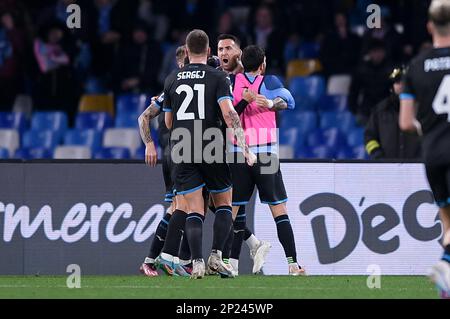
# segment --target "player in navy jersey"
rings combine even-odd
[[[230,171],[225,159],[225,150],[224,137],[221,129],[222,118],[228,127],[232,128],[238,143],[242,148],[249,165],[253,165],[256,156],[249,150],[244,137],[239,117],[232,104],[232,96],[230,79],[226,73],[206,65],[209,52],[209,38],[203,30],[194,30],[186,37],[186,46],[190,64],[168,76],[165,82],[164,93],[164,110],[166,114],[166,125],[171,128],[172,160],[177,163],[175,185],[175,191],[177,195],[182,195],[188,204],[189,214],[186,220],[186,232],[193,260],[193,268],[191,278],[202,278],[205,274],[205,264],[202,257],[202,230],[205,211],[202,191],[204,187],[211,193],[215,208],[214,234],[212,252],[208,262],[208,267],[224,276],[234,277],[222,260],[222,252],[232,224],[231,195],[232,188]],[[167,240],[161,255],[161,262],[170,263],[173,258],[175,250]],[[208,153],[210,142],[206,135],[213,139],[213,149]],[[172,240],[170,229],[171,220],[169,224],[168,240]]]
[[[444,298],[450,298],[450,0],[433,0],[429,9],[429,18],[428,29],[433,38],[433,48],[421,54],[412,61],[406,73],[404,80],[404,91],[401,95],[400,124],[401,129],[412,132],[416,131],[423,135],[423,153],[427,177],[435,198],[436,202],[440,209],[440,217],[442,222],[444,254],[441,260],[430,269],[430,278],[434,281]]]

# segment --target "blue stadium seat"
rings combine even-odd
[[[300,132],[302,131],[298,128],[293,127],[289,128],[280,130],[280,139],[279,141],[280,145],[286,145],[291,146],[295,149],[294,150],[303,146],[304,144],[305,135]]]
[[[347,133],[353,129],[357,127],[356,121],[353,114],[350,112],[340,112],[335,114],[339,124],[338,128],[344,133]]]
[[[335,153],[336,159],[341,160],[354,159],[355,156],[352,149],[348,147],[342,147]]]
[[[339,127],[340,124],[337,118],[337,113],[335,112],[324,112],[320,114],[320,127],[323,131],[324,130],[331,128],[335,128]]]
[[[354,129],[347,133],[347,144],[351,147],[355,147],[364,145],[364,129],[362,128],[354,128]]]
[[[313,42],[305,42],[301,44],[299,51],[298,58],[303,59],[315,59],[319,57],[320,47],[319,43]]]
[[[348,108],[348,97],[345,95],[325,95],[319,100],[318,104],[318,108],[319,112],[342,112],[347,110]]]
[[[46,148],[42,148],[39,147],[35,148],[25,148],[17,150],[14,157],[16,158],[28,160],[31,159],[51,159],[52,157],[52,151]]]
[[[102,133],[96,130],[92,129],[80,130],[74,129],[66,132],[64,139],[64,145],[68,145],[89,146],[93,153],[101,148],[102,142]]]
[[[9,153],[8,149],[1,147],[0,148],[0,159],[8,159],[9,157]]]
[[[332,147],[338,149],[342,147],[347,145],[345,137],[338,129],[334,128],[330,128],[326,130],[317,129],[306,136],[306,145],[312,148],[319,146],[325,146]]]
[[[334,158],[335,154],[334,149],[330,147],[323,145],[319,146],[317,146],[312,148],[311,151],[314,156],[314,158],[319,159],[330,159]]]
[[[76,129],[95,129],[101,131],[105,129],[113,126],[113,121],[111,117],[108,113],[104,112],[82,112],[77,114],[75,126]]]
[[[136,159],[142,160],[145,159],[145,147],[142,147],[138,149],[137,150],[134,157]]]
[[[138,113],[122,113],[117,115],[115,121],[116,121],[115,126],[117,128],[138,128],[138,117],[139,117]]]
[[[19,133],[23,133],[26,129],[27,124],[26,120],[26,116],[24,113],[16,112],[0,112],[0,128],[9,129],[15,129],[19,131]]]
[[[43,148],[47,149],[51,151],[58,145],[60,137],[57,132],[49,130],[29,130],[24,133],[22,140],[22,148]]]
[[[141,95],[137,94],[124,94],[118,96],[116,103],[117,115],[125,114],[130,113],[141,114],[150,103],[151,97],[147,97],[146,95],[142,94]]]
[[[314,158],[314,155],[309,148],[300,148],[295,150],[295,159],[309,159]]]
[[[280,131],[293,127],[298,128],[301,134],[305,134],[310,132],[314,130],[318,127],[318,117],[316,112],[306,111],[308,112],[295,112],[297,113],[288,112],[282,113]]]
[[[311,76],[307,77],[293,77],[290,83],[289,88],[296,102],[296,109],[303,110],[311,110],[315,108],[318,101],[325,93],[326,88],[325,81],[322,77],[318,76]]]
[[[116,147],[111,147],[109,148],[103,148],[95,153],[94,159],[130,159],[131,155],[129,150],[128,148]]]
[[[370,158],[366,152],[364,145],[362,145],[360,146],[355,147],[351,150],[353,151],[354,159],[367,160]]]
[[[57,132],[62,137],[67,129],[68,125],[68,121],[66,113],[62,112],[37,112],[32,115],[31,124],[31,130],[52,130]]]

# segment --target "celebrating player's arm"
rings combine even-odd
[[[145,162],[152,167],[156,166],[158,156],[156,148],[153,139],[151,135],[150,124],[152,119],[156,117],[161,113],[161,109],[158,103],[158,97],[153,97],[150,106],[140,115],[138,119],[140,135],[142,140],[146,147],[145,154]]]
[[[416,108],[415,95],[410,82],[409,75],[410,77],[408,70],[405,75],[404,81],[403,92],[400,96],[400,108],[399,123],[400,129],[406,132],[415,133],[422,135],[422,128],[420,122],[416,119],[416,115],[417,111]]]

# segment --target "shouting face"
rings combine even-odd
[[[225,39],[219,41],[218,46],[218,56],[220,60],[222,68],[227,72],[231,72],[237,68],[239,59],[241,55],[241,51],[237,44],[231,39]]]

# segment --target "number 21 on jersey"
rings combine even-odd
[[[185,93],[186,95],[176,115],[178,120],[193,120],[198,119],[202,120],[205,119],[205,84],[195,84],[193,90],[191,86],[185,84],[181,84],[176,90],[176,92],[179,96],[181,93]],[[187,109],[193,100],[194,98],[194,91],[198,92],[197,93],[197,97],[198,117],[197,119],[194,112],[187,112]]]
[[[433,102],[433,108],[436,114],[447,114],[448,116],[448,120],[450,123],[450,75],[446,75],[443,79]]]

